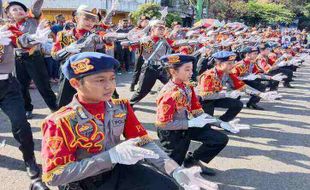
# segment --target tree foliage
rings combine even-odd
[[[141,15],[147,16],[151,18],[160,18],[161,16],[160,12],[159,12],[161,7],[160,6],[159,4],[153,3],[147,3],[139,6],[137,10],[130,13],[130,17],[132,18],[134,22],[137,22],[139,19]]]
[[[254,22],[254,24],[258,23],[271,24],[282,22],[287,23],[289,23],[294,19],[295,15],[292,11],[284,7],[286,6],[282,4],[270,3],[266,3],[254,1],[249,1],[247,4],[247,13],[242,17],[249,22],[252,23]]]
[[[159,19],[161,18],[161,14],[160,12],[161,8],[159,4],[153,3],[147,3],[139,6],[137,10],[130,13],[130,16],[132,20],[136,23],[142,15],[147,16],[153,19]],[[165,20],[168,26],[171,26],[172,23],[176,21],[181,22],[182,20],[178,15],[173,13],[169,13],[166,18],[166,20]]]
[[[252,25],[259,24],[265,24],[265,25],[281,23],[289,23],[298,17],[299,21],[299,26],[304,27],[308,27],[310,30],[310,4],[309,0],[248,0],[250,1],[242,0],[203,0],[203,8],[206,9],[205,14],[202,16],[205,18],[215,18],[221,20],[240,21],[244,21],[248,24]],[[154,3],[148,3],[141,6],[135,11],[131,13],[131,17],[132,17],[134,21],[137,21],[140,15],[146,15],[150,17],[160,18],[159,10],[161,9],[159,5]],[[169,13],[165,21],[170,25],[174,21],[181,21],[177,14]],[[196,7],[198,0],[179,0],[179,3],[183,4],[187,4]]]

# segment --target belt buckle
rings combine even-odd
[[[9,78],[9,74],[0,74],[0,80],[7,80]]]

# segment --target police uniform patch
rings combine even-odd
[[[119,112],[121,113],[116,113],[113,115],[113,119],[112,119],[114,127],[120,127],[124,125],[127,114],[123,112]]]
[[[104,139],[105,138],[104,134],[99,128],[95,121],[91,120],[89,122],[83,125],[78,125],[78,123],[75,127],[75,129],[78,139],[77,137],[76,144],[77,146],[85,149],[89,152],[91,153],[95,153],[102,150],[103,148],[102,144],[101,143]]]
[[[171,56],[169,57],[168,58],[168,63],[172,64],[180,62],[180,57],[178,56]]]
[[[71,67],[73,70],[75,74],[81,74],[89,71],[94,69],[94,66],[92,65],[90,65],[90,59],[86,58],[85,59],[75,62],[71,63]]]
[[[169,104],[163,104],[162,107],[162,113],[165,114],[168,112],[171,107]]]
[[[126,113],[117,113],[119,114],[114,114],[113,117],[116,118],[121,118],[127,115]]]
[[[98,126],[95,126],[90,123],[86,123],[86,124],[81,126],[77,126],[76,132],[77,132],[79,136],[85,139],[89,139],[93,136],[95,131],[97,130],[94,128]]]
[[[47,139],[47,144],[51,153],[54,155],[56,155],[61,149],[62,144],[63,146],[63,138],[55,136],[56,137],[51,137]]]

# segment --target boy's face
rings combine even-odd
[[[81,80],[73,79],[70,80],[70,84],[77,90],[78,96],[89,103],[97,103],[101,101],[106,101],[110,100],[114,92],[116,87],[115,72],[114,70],[110,70],[112,71],[107,71],[96,74],[90,75],[85,77]]]
[[[10,17],[14,19],[15,21],[19,21],[27,17],[27,12],[25,12],[23,8],[20,6],[18,5],[14,5],[10,7],[9,8],[8,12]]]
[[[82,13],[80,14],[76,17],[77,19],[77,24],[78,28],[84,29],[89,31],[92,30],[95,25],[98,21],[98,17],[85,13],[85,14]]]
[[[248,53],[248,58],[249,56],[250,60],[255,60],[258,55],[258,52],[256,51],[254,52]]]
[[[149,22],[150,21],[146,19],[140,22],[142,23],[141,24],[140,23],[141,27],[145,28],[144,27],[148,26]]]
[[[152,36],[163,37],[165,33],[165,26],[163,25],[159,25],[152,28]]]
[[[233,65],[233,61],[224,61],[226,62],[217,63],[216,65],[217,69],[222,71],[227,74],[231,71]]]
[[[175,78],[182,82],[189,82],[193,74],[193,64],[190,62],[184,64],[176,70],[173,70],[173,68],[171,73],[173,78]]]

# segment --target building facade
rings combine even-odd
[[[110,9],[112,4],[113,0],[44,0],[43,8],[43,12],[44,18],[45,18],[52,21],[56,15],[61,13],[64,14],[67,19],[71,18],[72,11],[78,9],[79,5],[84,4],[88,5],[93,8],[97,8],[103,12],[105,12]],[[113,18],[113,22],[115,23],[120,19],[128,17],[128,14],[132,11],[136,10],[138,6],[145,3],[152,2],[160,4],[162,2],[159,0],[118,0],[120,5],[117,10],[116,14]],[[33,0],[20,0],[20,1],[29,7],[35,1]]]

